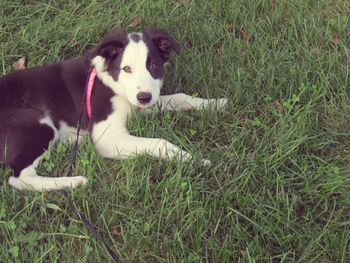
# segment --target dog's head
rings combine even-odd
[[[106,36],[92,53],[91,61],[96,70],[98,78],[106,85],[113,89],[118,95],[126,97],[131,104],[138,107],[147,107],[155,103],[160,95],[160,91],[164,74],[164,67],[169,60],[172,52],[180,53],[180,47],[172,36],[162,29],[152,27],[147,29],[142,33],[134,33],[128,34],[123,31],[119,31]]]

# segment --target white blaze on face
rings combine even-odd
[[[128,99],[130,103],[136,106],[140,106],[137,100],[137,94],[140,92],[146,92],[152,94],[152,100],[146,105],[148,106],[154,104],[157,100],[159,96],[162,83],[161,79],[154,79],[149,72],[146,67],[146,63],[148,55],[148,49],[145,43],[140,39],[140,41],[136,42],[130,38],[130,41],[124,50],[120,68],[129,67],[131,68],[131,72],[121,70],[118,78],[118,82],[123,88]]]
[[[115,93],[121,96],[126,97],[130,104],[140,107],[147,107],[153,105],[158,100],[162,83],[162,79],[155,79],[148,70],[146,64],[149,53],[147,45],[143,42],[141,34],[138,34],[140,39],[134,40],[129,36],[129,42],[125,47],[121,55],[120,70],[117,81],[113,79],[107,70],[106,59],[103,57],[98,55],[92,60],[92,64],[95,67],[98,78],[107,86],[113,89]],[[147,103],[141,105],[137,98],[137,94],[142,93],[149,93],[152,95],[152,99]],[[124,70],[127,66],[130,70]]]

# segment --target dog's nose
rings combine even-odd
[[[139,103],[144,104],[146,104],[150,102],[152,98],[152,94],[148,92],[139,92],[137,95],[137,101],[138,99]]]

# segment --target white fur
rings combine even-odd
[[[142,33],[136,32],[131,32],[133,33],[129,33],[128,36],[129,40],[132,41],[133,41],[131,37],[133,35],[138,35],[140,38],[141,39],[143,35]]]
[[[224,109],[227,105],[227,98],[215,99],[207,99],[199,98],[187,95],[182,93],[177,94],[167,95],[161,96],[158,102],[160,110],[164,111],[171,110],[179,111],[180,110],[190,110],[194,109],[198,110],[206,108],[216,109]]]
[[[39,123],[44,124],[45,124],[51,128],[52,128],[54,132],[54,136],[53,141],[55,141],[59,138],[59,134],[56,128],[55,127],[53,122],[49,115],[47,113],[47,115],[43,117],[43,118],[39,120]]]
[[[56,190],[66,188],[70,188],[70,187],[74,188],[80,185],[84,185],[87,183],[87,179],[83,176],[69,177],[62,177],[54,178],[38,176],[36,170],[37,165],[44,155],[40,156],[42,157],[37,158],[33,164],[22,170],[19,177],[15,177],[11,176],[9,179],[9,184],[14,187],[20,190],[33,190],[42,192],[47,191]]]
[[[153,156],[161,158],[170,158],[178,154],[182,156],[186,160],[192,159],[190,155],[176,146],[162,139],[136,137],[129,134],[126,127],[127,117],[131,110],[131,104],[120,96],[114,96],[112,99],[113,112],[106,120],[99,123],[94,126],[91,136],[96,148],[101,155],[106,158],[111,158],[124,159],[137,154],[147,153]]]
[[[228,101],[227,98],[213,99],[206,99],[194,97],[183,93],[179,93],[175,94],[169,95],[164,95],[160,96],[157,102],[157,107],[141,109],[141,113],[151,113],[155,111],[171,111],[192,110],[199,110],[203,109],[208,108],[212,110],[222,110],[226,109]]]
[[[160,94],[160,90],[163,82],[159,79],[154,79],[149,72],[146,67],[146,62],[148,54],[148,49],[146,45],[143,41],[135,42],[131,40],[126,47],[123,54],[123,58],[121,62],[121,68],[126,66],[130,66],[132,70],[132,73],[128,73],[122,70],[119,75],[118,82],[122,86],[126,93],[126,97],[133,106],[144,107],[138,103],[136,96],[140,92],[148,92],[152,94],[152,100],[147,106],[153,105],[157,101]]]
[[[121,86],[120,86],[118,82],[114,81],[112,77],[110,76],[106,70],[105,64],[105,60],[104,58],[100,56],[96,56],[91,62],[95,69],[96,69],[97,77],[101,80],[103,84],[109,87],[117,94],[122,94],[124,93]]]
[[[59,139],[62,141],[68,141],[69,143],[73,143],[76,139],[77,131],[76,127],[69,126],[66,122],[62,121],[60,121],[59,124],[58,135],[59,133]],[[87,134],[87,132],[81,130],[80,133],[79,139],[79,143],[80,143],[82,139],[82,135]]]

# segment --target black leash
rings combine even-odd
[[[122,262],[117,254],[112,250],[108,244],[101,236],[97,231],[93,224],[88,220],[84,213],[78,211],[75,203],[73,200],[69,199],[69,207],[72,212],[81,220],[83,224],[90,233],[93,236],[100,242],[104,245],[110,255],[115,263],[122,263]],[[67,198],[69,198],[67,190],[61,189],[61,193]]]
[[[84,213],[78,211],[77,207],[74,201],[69,198],[69,193],[64,189],[59,190],[63,195],[63,196],[67,198],[69,203],[69,207],[73,214],[78,217],[89,232],[93,236],[100,242],[102,243],[115,263],[122,263],[119,257],[111,248],[106,241],[98,232],[94,226],[87,218]],[[79,117],[77,124],[76,140],[74,144],[73,149],[70,155],[70,166],[67,175],[68,177],[72,175],[75,165],[78,148],[80,131],[80,125],[82,120],[84,109],[86,97],[88,83],[89,77],[91,73],[92,68],[88,75],[85,85],[84,95],[83,96],[81,109]]]

